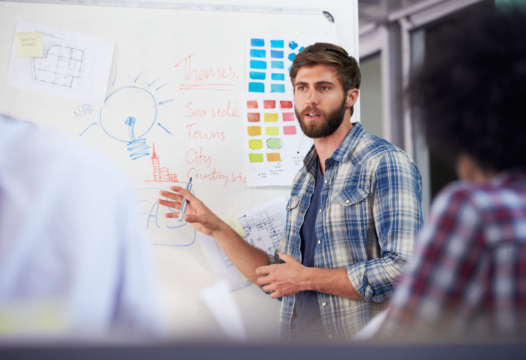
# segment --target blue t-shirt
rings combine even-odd
[[[324,176],[321,173],[319,164],[317,165],[315,187],[310,204],[305,216],[303,224],[300,230],[302,262],[305,267],[314,267],[314,257],[317,244],[317,239],[315,231],[316,218],[319,213],[321,194]],[[295,304],[294,311],[296,318],[292,322],[292,335],[303,333],[324,332],[318,300],[317,291],[304,291],[297,294]]]

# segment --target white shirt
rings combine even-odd
[[[0,116],[0,304],[31,303],[53,299],[58,300],[67,325],[64,329],[68,333],[86,333],[98,335],[111,332],[159,336],[161,332],[161,316],[156,283],[152,267],[149,247],[142,232],[137,226],[131,186],[112,166],[110,162],[99,156],[92,150],[56,134],[40,129],[30,124]]]

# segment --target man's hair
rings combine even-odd
[[[343,91],[346,97],[348,91],[352,89],[359,89],[361,84],[361,74],[358,62],[341,47],[330,43],[315,43],[301,51],[294,58],[290,72],[290,77],[294,86],[295,79],[300,68],[305,66],[309,67],[321,64],[332,66],[336,71],[338,79],[342,85]],[[354,111],[353,106],[351,108],[351,117]]]
[[[486,8],[481,11],[471,13],[447,29],[436,43],[431,44],[424,65],[412,80],[409,89],[412,103],[421,114],[421,118],[427,141],[436,154],[454,164],[462,153],[471,156],[482,169],[498,171],[514,168],[526,169],[526,13],[518,9],[504,12]]]

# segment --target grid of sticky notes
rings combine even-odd
[[[281,155],[279,151],[283,146],[283,140],[288,136],[298,134],[297,123],[294,115],[293,102],[285,100],[247,100],[246,106],[247,110],[246,116],[247,116],[248,125],[246,129],[248,137],[248,146],[250,150],[249,159],[250,163],[275,162],[282,162]]]
[[[249,73],[248,92],[255,93],[285,93],[285,86],[286,72],[284,60],[285,60],[285,40],[274,40],[258,38],[250,38],[250,44],[249,55],[250,59],[249,66]]]

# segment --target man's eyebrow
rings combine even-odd
[[[315,84],[319,86],[322,85],[333,85],[335,84],[329,81],[320,81]],[[299,81],[295,83],[294,86],[297,86],[302,85],[300,86],[310,85],[306,82]]]

